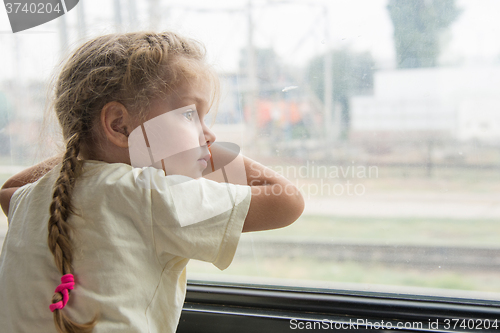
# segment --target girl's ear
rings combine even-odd
[[[128,111],[124,105],[116,101],[108,103],[102,108],[100,118],[101,123],[105,135],[110,142],[121,148],[128,148],[128,137],[131,131],[131,117]]]

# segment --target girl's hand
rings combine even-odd
[[[305,203],[302,195],[299,189],[291,182],[283,176],[276,172],[249,158],[244,156],[244,161],[247,172],[248,185],[250,185],[252,194],[249,210],[244,223],[243,232],[257,231],[281,228],[290,225],[298,219],[304,210]]]
[[[8,216],[9,207],[11,198],[14,193],[20,187],[12,187],[4,189],[2,188],[0,191],[0,203],[3,211],[6,216]]]
[[[298,219],[304,210],[304,200],[298,188],[283,176],[259,163],[245,156],[241,155],[243,162],[246,175],[246,182],[251,188],[252,196],[248,213],[244,223],[243,232],[266,230],[284,227],[289,225]],[[213,144],[210,148],[214,160],[230,161],[234,159],[234,151],[229,150],[221,145]]]

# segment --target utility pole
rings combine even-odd
[[[122,23],[121,6],[120,0],[114,0],[113,7],[114,5],[114,14],[115,28],[117,32],[121,31],[122,27]]]
[[[149,0],[149,17],[150,29],[155,30],[157,30],[159,26],[160,20],[160,1],[158,0]]]
[[[78,35],[80,40],[84,39],[86,35],[86,25],[85,16],[84,5],[84,1],[79,1],[79,2],[76,9],[77,10],[78,20]]]
[[[137,15],[136,0],[128,0],[128,13],[129,23],[132,30],[135,30],[137,27],[137,21],[138,23]]]
[[[58,19],[59,40],[60,46],[60,55],[62,59],[64,55],[67,51],[68,45],[68,38],[66,20],[66,15],[61,15]]]
[[[247,103],[250,113],[250,140],[249,147],[251,151],[255,147],[254,145],[258,139],[257,114],[257,108],[258,84],[256,70],[255,47],[254,49],[253,31],[254,29],[252,15],[252,2],[249,0],[248,3],[247,13],[248,17],[248,46],[247,44],[248,52],[247,75]]]
[[[330,39],[329,27],[328,22],[328,9],[327,5],[324,6],[325,36],[325,42],[326,50],[324,58],[324,138],[327,144],[333,143],[334,136],[332,122],[332,115],[333,107],[332,109],[333,95],[332,68],[332,55],[330,45],[331,44]]]
[[[21,44],[21,40],[19,34],[13,34],[14,48],[14,55],[15,53],[14,61],[15,65],[14,66],[15,71],[14,74],[14,80],[11,81],[16,85],[20,82],[23,76],[21,72]]]

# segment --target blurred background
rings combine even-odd
[[[50,117],[50,81],[63,58],[85,39],[106,33],[142,30],[174,30],[205,43],[209,60],[221,75],[222,97],[213,128],[218,140],[239,143],[243,153],[289,178],[301,191],[307,203],[303,216],[289,228],[243,235],[233,264],[222,273],[210,264],[192,261],[188,267],[188,278],[198,280],[435,295],[500,300],[500,41],[499,0],[411,0],[257,1],[81,0],[74,10],[46,24],[13,35],[5,9],[0,10],[0,183],[24,168],[52,155],[61,143],[56,125]],[[7,218],[0,217],[0,243],[7,231]]]

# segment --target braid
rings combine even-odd
[[[67,148],[63,158],[60,174],[54,186],[53,199],[50,208],[50,215],[48,227],[49,231],[48,244],[59,270],[63,275],[72,273],[72,251],[69,232],[70,228],[67,222],[69,215],[73,212],[73,208],[71,204],[71,193],[74,187],[76,171],[79,164],[77,157],[79,150],[79,134],[75,133],[70,139],[67,144]]]
[[[81,163],[77,158],[80,150],[80,131],[76,130],[70,138],[67,144],[61,167],[60,174],[54,186],[53,198],[50,207],[50,216],[48,226],[48,242],[49,248],[53,255],[57,267],[62,275],[73,273],[72,263],[73,259],[70,235],[70,226],[68,223],[68,218],[73,211],[73,207],[71,203],[71,196],[75,181],[80,171]],[[97,317],[85,324],[79,324],[73,321],[60,309],[56,309],[53,313],[55,325],[59,333],[76,333],[91,332],[96,322]],[[54,293],[52,300],[53,304],[61,301],[63,298],[61,293]]]

